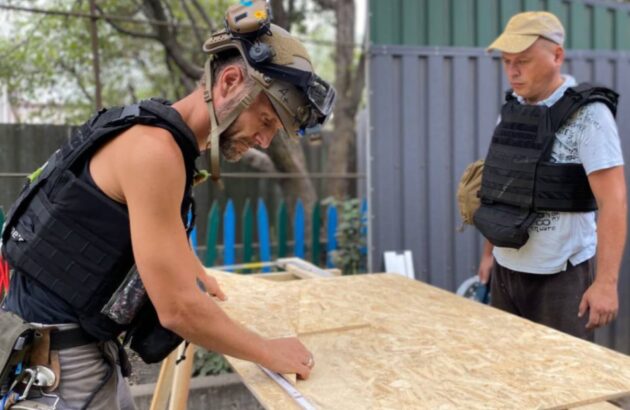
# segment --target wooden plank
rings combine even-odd
[[[303,259],[305,255],[305,242],[304,238],[305,232],[305,214],[304,207],[302,202],[299,198],[296,202],[294,217],[294,255]]]
[[[278,258],[285,257],[288,255],[288,214],[285,201],[283,199],[279,205],[276,214],[277,247],[277,254]]]
[[[252,261],[253,255],[253,230],[254,226],[253,211],[248,197],[245,202],[242,214],[242,236],[243,248],[242,263],[248,263]],[[249,270],[244,271],[249,273]]]
[[[354,408],[413,408],[424,409],[447,408],[484,409],[491,403],[493,408],[564,408],[630,394],[630,357],[573,337],[484,305],[470,301],[434,287],[396,275],[359,275],[286,282],[261,281],[255,277],[216,277],[231,299],[221,305],[230,316],[269,337],[277,337],[290,333],[297,334],[314,354],[316,366],[308,381],[297,381],[297,389],[319,409]],[[294,408],[290,398],[253,364],[229,358],[230,362],[263,406],[270,409]],[[274,313],[260,315],[261,311]]]
[[[166,410],[168,405],[168,401],[171,393],[171,389],[175,370],[175,363],[178,353],[177,349],[172,352],[169,355],[162,363],[151,403],[150,410]]]
[[[189,391],[190,380],[192,375],[192,370],[194,362],[194,357],[196,349],[196,345],[182,343],[177,350],[177,355],[178,359],[183,353],[186,359],[182,362],[175,364],[172,388],[171,389],[171,398],[168,409],[171,410],[186,410]]]
[[[326,266],[329,268],[335,267],[332,258],[332,252],[337,249],[336,233],[338,220],[337,209],[333,204],[329,204],[327,208],[326,215],[326,235],[327,241],[326,250],[327,254],[326,257],[327,261]]]
[[[551,407],[547,410],[581,409],[590,409],[594,410],[599,409],[621,409],[619,408],[627,409],[629,403],[625,401],[625,400],[630,398],[630,392],[620,393],[610,394],[595,398],[582,400],[564,405]]]
[[[621,409],[617,406],[611,403],[605,401],[603,402],[594,403],[582,406],[574,407],[577,410],[619,410]]]
[[[195,254],[196,256],[197,254],[198,244],[197,233],[197,229],[196,225],[193,225],[189,235],[189,242],[192,249]],[[189,225],[193,223],[194,223],[193,218],[192,211],[188,211],[188,218],[187,224]],[[2,226],[0,223],[0,227]]]
[[[365,245],[361,247],[360,251],[362,255],[367,255],[368,251],[367,246],[368,224],[368,205],[367,198],[363,198],[361,202],[361,207],[360,209],[362,221],[361,236],[363,240]]]
[[[319,201],[317,201],[313,208],[311,220],[311,262],[316,265],[320,265],[321,253],[321,241],[320,237],[321,227],[321,207]]]
[[[204,260],[204,265],[207,267],[212,266],[216,264],[216,250],[220,221],[220,212],[217,200],[214,200],[208,215],[206,241],[206,252]]]
[[[235,264],[235,241],[236,223],[236,219],[233,201],[230,199],[227,203],[223,219],[223,238],[224,252],[223,265],[230,265]]]
[[[259,197],[257,208],[257,227],[260,257],[260,262],[271,262],[271,248],[269,228],[269,220],[266,206],[263,200]],[[271,268],[266,267],[261,270],[264,272],[271,272]]]

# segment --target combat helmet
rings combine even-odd
[[[219,137],[255,99],[262,91],[268,97],[280,119],[283,127],[289,136],[301,136],[318,130],[332,114],[336,93],[332,86],[315,74],[310,57],[304,46],[288,32],[280,27],[271,23],[270,10],[265,0],[256,0],[232,6],[227,10],[224,30],[213,34],[203,45],[203,50],[210,55],[204,66],[204,97],[208,105],[211,122],[210,140],[211,152],[211,168],[212,178],[216,180],[219,176]],[[217,118],[212,99],[212,75],[215,58],[225,52],[233,52],[237,50],[246,65],[247,75],[253,80],[254,86],[250,92],[220,124]]]

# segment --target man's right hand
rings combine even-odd
[[[271,370],[283,374],[296,374],[301,379],[307,379],[314,365],[314,360],[313,356],[303,344],[295,337],[271,339],[266,341],[267,355],[265,362],[260,364]]]

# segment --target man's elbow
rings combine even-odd
[[[161,326],[177,334],[181,334],[182,328],[186,326],[190,321],[193,316],[194,308],[193,304],[187,301],[176,301],[171,303],[167,303],[160,306],[156,306],[159,321]]]

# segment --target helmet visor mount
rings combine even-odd
[[[250,60],[251,65],[265,76],[290,84],[302,93],[306,99],[306,104],[298,107],[295,118],[299,123],[297,134],[302,135],[318,132],[320,127],[329,119],[333,111],[336,95],[335,88],[314,73],[287,66],[283,66],[271,63],[263,64],[252,64]]]

